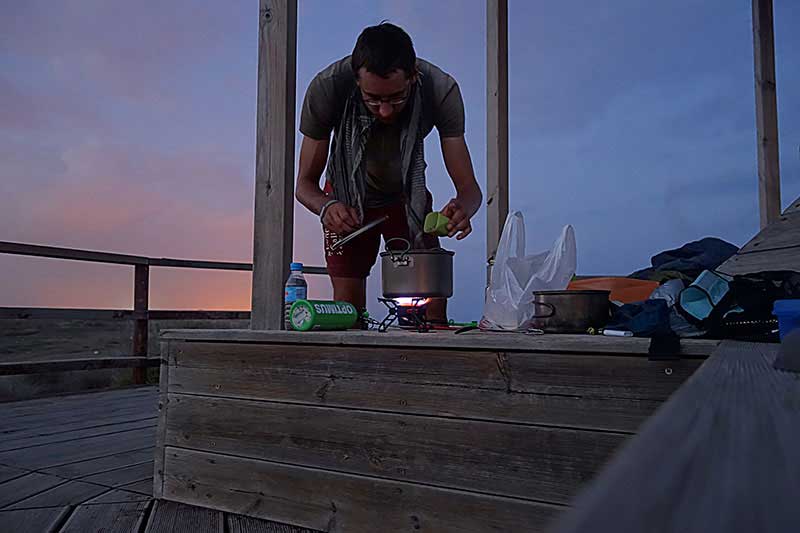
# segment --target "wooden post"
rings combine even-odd
[[[297,10],[297,0],[260,0],[259,29],[256,166],[251,329],[281,329],[283,313],[283,286],[288,275],[293,249],[294,168]]]
[[[508,25],[508,0],[487,0],[487,191],[487,264],[494,259],[504,223],[509,210],[508,195]]]
[[[752,0],[753,18],[754,60],[758,160],[760,225],[762,229],[779,218],[781,213],[778,128],[777,115],[773,25],[773,0]]]
[[[149,266],[140,264],[134,266],[134,313],[135,317],[133,337],[132,356],[147,357],[148,353],[148,320],[147,315],[149,307]],[[146,368],[133,368],[133,382],[136,384],[144,384],[146,380]]]

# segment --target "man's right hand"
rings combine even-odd
[[[355,208],[349,206],[341,202],[336,202],[328,207],[326,211],[322,222],[325,228],[337,234],[342,235],[351,233],[360,227],[358,212]]]

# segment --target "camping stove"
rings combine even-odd
[[[403,329],[412,330],[422,333],[430,331],[431,325],[427,319],[426,314],[427,303],[431,300],[428,298],[378,298],[378,300],[386,306],[388,310],[388,315],[378,324],[378,331],[385,332],[396,320],[398,326]]]

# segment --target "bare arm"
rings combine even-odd
[[[320,189],[319,182],[326,165],[328,153],[329,139],[319,140],[304,136],[301,146],[295,196],[297,200],[314,214],[319,215],[322,208],[331,198]],[[352,207],[341,204],[336,204],[327,210],[323,223],[329,229],[337,233],[348,233],[354,231],[359,225],[357,213]]]
[[[329,199],[319,187],[319,182],[326,165],[328,152],[329,139],[319,140],[304,136],[301,145],[297,180],[295,196],[299,202],[313,213],[318,215],[322,207]]]
[[[442,209],[442,213],[450,218],[451,222],[448,227],[450,231],[449,236],[453,236],[459,232],[457,239],[462,239],[472,232],[470,220],[478,210],[482,202],[482,194],[475,177],[471,159],[467,145],[463,136],[441,138],[441,148],[446,168],[454,184],[456,191],[456,196]]]

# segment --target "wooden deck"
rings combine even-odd
[[[800,486],[800,374],[773,369],[773,363],[781,347],[775,344],[757,344],[726,341],[640,431],[574,503],[575,507],[555,530],[560,533],[652,532],[671,533],[742,532],[787,532],[800,530],[800,508],[796,502]]]
[[[167,501],[154,501],[152,494],[154,468],[153,463],[157,414],[157,391],[155,387],[140,387],[0,404],[0,531],[19,533],[70,532],[160,533],[165,532],[298,533],[311,531],[280,524]]]

